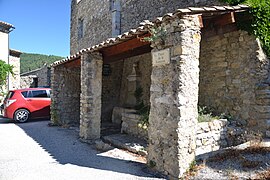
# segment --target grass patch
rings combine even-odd
[[[183,179],[187,180],[196,175],[197,175],[198,171],[206,166],[204,165],[206,164],[197,164],[195,160],[193,161],[192,161],[189,167],[189,169],[184,175],[182,179]]]
[[[219,117],[215,116],[212,114],[212,110],[204,106],[205,107],[198,106],[198,120],[199,124],[201,122],[210,122],[214,120],[219,119]]]

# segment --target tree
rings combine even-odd
[[[4,90],[3,88],[6,84],[7,78],[10,72],[13,75],[14,74],[13,70],[13,66],[10,65],[6,63],[2,60],[0,60],[0,92],[2,95]]]

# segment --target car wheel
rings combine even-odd
[[[29,119],[29,115],[30,115],[29,111],[25,109],[21,109],[17,110],[14,114],[14,120],[17,122],[23,123],[27,121]]]

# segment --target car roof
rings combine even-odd
[[[49,88],[22,88],[24,89],[19,89],[9,90],[12,91],[23,91],[36,90],[52,90]]]

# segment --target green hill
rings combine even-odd
[[[23,53],[20,57],[20,66],[21,73],[27,72],[33,70],[42,67],[46,62],[48,65],[56,61],[63,59],[63,57],[51,55],[34,54],[28,53]]]

